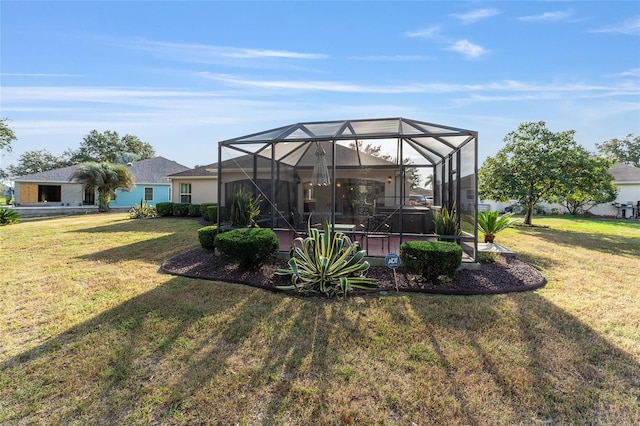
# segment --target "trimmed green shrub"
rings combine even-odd
[[[174,203],[173,206],[173,215],[177,217],[181,217],[188,216],[189,212],[189,208],[190,204],[188,203]]]
[[[216,205],[212,205],[214,206],[209,206],[207,207],[208,213],[207,213],[210,219],[208,219],[212,222],[216,222],[217,221],[218,213],[218,206]]]
[[[210,226],[206,226],[198,229],[197,231],[200,244],[203,248],[210,250],[215,250],[215,239],[218,233],[217,225],[212,225]]]
[[[15,224],[19,222],[20,215],[17,211],[7,208],[0,208],[0,225],[6,225]]]
[[[173,214],[173,204],[175,203],[169,202],[159,202],[155,204],[156,210],[156,211],[159,216],[172,216]]]
[[[208,213],[208,207],[213,206],[217,206],[217,203],[202,203],[201,202],[200,207],[201,214],[203,218],[204,219],[208,221],[213,221],[215,220],[215,218],[212,220],[210,217]]]
[[[453,277],[461,264],[462,258],[462,248],[456,243],[438,241],[434,242],[424,241],[408,241],[401,244],[400,253],[402,263],[406,269],[412,272],[421,274],[426,279],[435,283],[441,275]]]
[[[190,204],[189,207],[189,213],[188,211],[189,216],[196,217],[201,217],[201,205],[199,204]]]
[[[275,232],[269,229],[255,228],[239,228],[218,234],[215,239],[215,247],[224,255],[239,263],[240,268],[245,269],[257,269],[265,262],[276,255],[279,249],[279,241]]]

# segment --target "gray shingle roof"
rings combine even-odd
[[[623,163],[615,163],[612,167],[610,172],[613,177],[615,182],[640,182],[640,168],[631,166]]]
[[[189,168],[171,160],[159,156],[135,162],[128,166],[135,177],[136,184],[169,183],[167,176],[176,173],[188,170]]]
[[[212,164],[201,166],[176,173],[170,175],[169,178],[190,177],[217,177],[217,172],[212,172],[209,170],[215,170],[217,167],[217,163],[212,163]]]
[[[395,163],[386,160],[363,152],[359,153],[353,149],[345,147],[340,145],[336,145],[336,166],[341,168],[352,167],[360,167],[360,162],[364,159],[367,165],[388,168],[396,168]],[[199,167],[171,175],[170,178],[187,177],[210,177],[217,178],[217,172],[218,162]],[[223,170],[226,168],[241,168],[247,170],[252,169],[253,165],[253,160],[251,155],[243,155],[233,159],[223,160]],[[297,164],[297,167],[311,169],[315,162],[315,149],[312,145],[310,149],[305,150]],[[257,161],[258,168],[271,168],[271,159],[263,156],[258,156]],[[327,153],[328,161],[330,164],[331,142],[320,142]]]
[[[177,173],[182,171],[189,170],[189,168],[174,161],[159,156],[131,163],[128,166],[135,178],[136,184],[168,184],[169,182],[166,176],[170,174]],[[13,180],[19,182],[32,182],[69,183],[78,165],[66,167],[28,175],[17,177]]]

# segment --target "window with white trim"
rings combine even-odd
[[[183,203],[191,203],[191,192],[192,188],[191,183],[181,183],[180,186],[180,202]]]
[[[154,197],[153,198],[154,192],[154,188],[152,187],[145,187],[144,190],[144,200],[147,201],[153,201]]]

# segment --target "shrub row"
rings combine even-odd
[[[200,204],[186,203],[160,202],[155,205],[158,216],[177,216],[181,217],[185,216],[202,217],[206,220],[212,222],[217,220],[217,203],[204,203]]]
[[[462,249],[457,243],[437,241],[433,242],[425,241],[408,241],[401,244],[400,253],[402,263],[409,271],[420,274],[426,279],[432,282],[437,282],[438,278],[443,275],[453,277],[460,266],[462,261]]]

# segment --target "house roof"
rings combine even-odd
[[[340,168],[359,167],[363,166],[397,168],[395,163],[362,151],[336,144],[336,166]],[[287,147],[285,142],[276,147],[276,160],[280,160],[282,163],[300,168],[313,168],[316,161],[316,148],[315,144],[307,144],[305,145],[297,144],[293,147]],[[227,167],[240,167],[244,169],[253,167],[252,156],[248,155],[238,157],[222,161],[223,169]],[[258,154],[258,167],[270,167],[271,163],[270,149],[266,152]],[[316,142],[322,147],[326,154],[326,158],[328,165],[332,164],[332,143],[328,141]],[[284,150],[278,150],[281,146]]]
[[[167,184],[168,182],[166,175],[186,170],[189,168],[174,161],[159,156],[127,164],[134,176],[136,184]],[[17,177],[13,181],[20,182],[37,182],[60,183],[67,183],[71,181],[74,173],[78,166],[75,165],[66,167]]]
[[[376,156],[339,145],[336,145],[336,167],[341,168],[350,168],[363,166],[394,169],[398,167],[395,163]],[[217,178],[217,172],[218,162],[203,166],[170,175],[169,178],[192,177],[206,177]],[[296,167],[300,169],[312,169],[315,162],[315,147],[310,145],[306,147],[300,147],[299,152],[292,154],[297,156],[297,162]],[[253,168],[253,156],[249,155],[242,155],[237,157],[222,161],[223,170],[235,168],[240,169],[249,170]],[[261,155],[257,155],[257,168],[267,169],[271,167],[271,158]],[[331,142],[318,142],[323,148],[327,154],[328,163],[330,164],[332,146]]]
[[[159,183],[168,183],[167,175],[189,170],[189,168],[174,161],[159,156],[131,163],[127,165],[130,169],[135,178],[136,183],[144,183],[148,184]]]
[[[612,166],[610,174],[614,177],[614,182],[640,182],[640,168],[629,165],[623,163],[617,162]]]
[[[14,181],[19,182],[34,182],[67,183],[70,181],[74,173],[78,166],[76,165],[31,174],[17,177],[14,178]]]
[[[195,168],[182,171],[168,175],[169,179],[173,178],[188,177],[208,177],[217,178],[217,173],[216,169],[218,163],[212,163],[212,164],[200,166]]]

